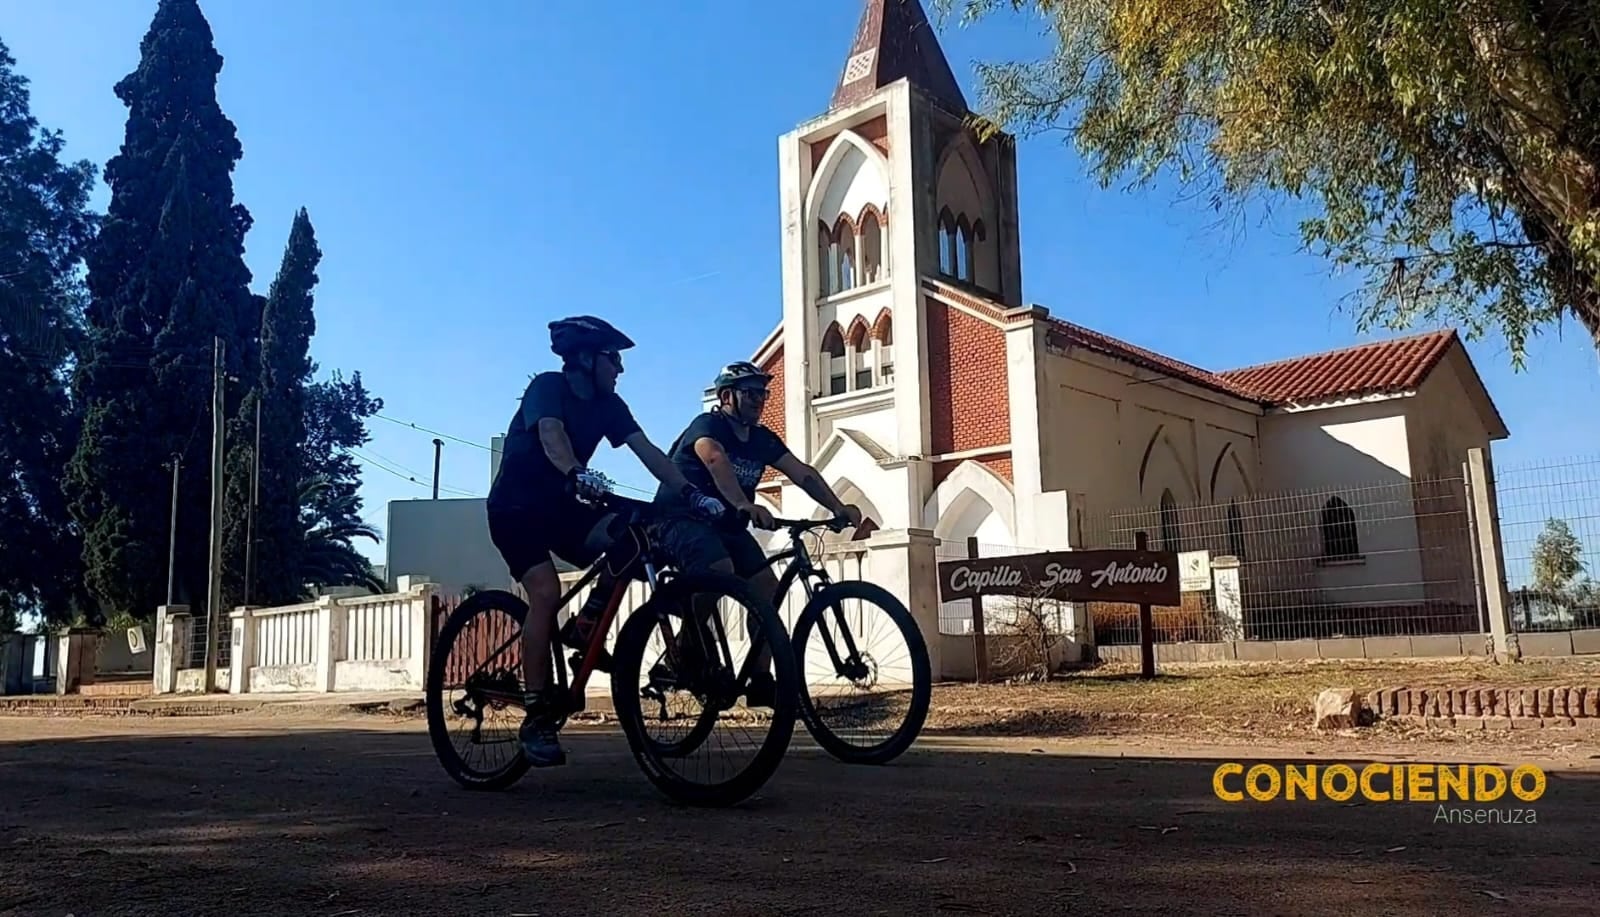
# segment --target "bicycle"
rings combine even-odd
[[[832,581],[826,571],[814,563],[802,537],[822,527],[839,533],[849,524],[843,517],[819,520],[773,518],[778,528],[788,530],[792,546],[769,557],[766,566],[792,561],[779,579],[773,605],[780,608],[792,584],[799,579],[808,598],[796,621],[791,640],[799,670],[800,716],[815,741],[832,756],[846,763],[882,765],[905,752],[919,735],[931,703],[931,669],[926,643],[916,622],[908,610],[892,593],[873,583],[857,580]],[[848,624],[841,602],[853,598],[880,606],[894,622],[910,649],[911,689],[908,708],[901,726],[884,741],[862,748],[848,742],[823,723],[803,663],[805,648],[815,631],[824,645],[836,676],[854,683],[875,682],[883,672],[870,649],[859,646]],[[827,609],[834,610],[832,630],[837,630],[838,640],[832,635],[824,614]]]
[[[744,581],[727,574],[674,571],[649,537],[648,527],[656,512],[652,504],[607,493],[593,501],[618,515],[611,528],[616,537],[603,556],[559,599],[556,614],[607,565],[617,581],[585,648],[574,654],[575,669],[569,682],[561,641],[551,638],[553,696],[560,698],[559,726],[587,707],[586,685],[603,653],[606,636],[632,581],[645,581],[651,588],[651,596],[627,617],[616,639],[612,662],[611,691],[615,711],[637,763],[655,788],[677,802],[701,806],[732,806],[752,795],[774,774],[791,741],[799,700],[797,663],[787,631],[772,604],[754,595]],[[512,648],[511,660],[491,671],[476,670],[462,679],[466,695],[450,705],[454,712],[473,721],[472,742],[479,745],[486,711],[522,711],[521,631],[529,606],[507,590],[484,590],[467,597],[449,616],[432,650],[426,681],[426,702],[430,739],[443,767],[457,783],[471,790],[502,790],[518,782],[531,766],[512,733],[510,741],[517,751],[508,763],[490,771],[471,768],[449,741],[443,696],[456,640],[477,621],[498,612],[510,618],[513,626],[474,628],[471,635],[481,645],[501,640],[489,660]],[[747,689],[759,643],[769,644],[777,689],[767,733],[750,765],[723,782],[700,784],[678,777],[667,766],[667,759],[684,756],[702,743],[722,713],[731,709]],[[662,701],[674,689],[687,691],[705,706],[688,739],[671,746],[645,735],[644,698]],[[691,599],[700,594],[739,601],[759,626],[750,654],[736,673],[721,619],[695,612]],[[665,638],[670,667],[653,666],[645,689],[638,687],[647,643],[657,629]],[[685,621],[687,641],[673,635],[672,617]]]

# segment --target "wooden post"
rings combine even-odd
[[[1138,617],[1141,660],[1141,678],[1148,679],[1156,677],[1153,641],[1153,618],[1151,606],[1147,603],[1140,603]],[[1136,533],[1135,544],[1137,550],[1143,551],[1148,549],[1148,536],[1146,532],[1141,531]]]
[[[986,683],[989,678],[989,658],[987,652],[986,635],[983,614],[983,604],[981,596],[974,595],[970,600],[973,625],[973,639],[975,658],[975,680],[979,683]],[[979,558],[979,544],[977,538],[975,536],[967,538],[967,558],[974,559]]]

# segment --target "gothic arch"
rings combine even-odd
[[[821,211],[824,197],[824,190],[830,187],[834,175],[850,150],[858,151],[865,159],[868,166],[874,169],[884,189],[888,188],[888,162],[883,153],[870,143],[851,130],[843,130],[832,142],[819,164],[807,189],[805,201],[805,225],[809,226],[821,222],[832,224],[831,215],[823,215]]]
[[[1157,426],[1146,446],[1139,468],[1138,485],[1141,503],[1145,501],[1147,491],[1161,492],[1156,488],[1174,488],[1175,497],[1180,502],[1193,502],[1196,498],[1193,479],[1183,460],[1182,456],[1165,432],[1165,424]],[[1166,472],[1152,474],[1153,470]]]
[[[892,343],[892,317],[888,307],[883,307],[875,319],[871,331],[872,337],[879,342],[887,345]]]
[[[967,538],[976,528],[974,520],[991,511],[1000,518],[1010,536],[1014,539],[1016,532],[1013,491],[1010,484],[981,462],[966,459],[935,489],[924,509],[923,524],[941,539]]]
[[[870,330],[864,318],[858,314],[853,318],[845,335],[846,343],[852,345],[859,351],[865,350]]]
[[[1232,442],[1228,442],[1219,452],[1210,475],[1209,488],[1210,499],[1215,502],[1250,496],[1252,488],[1249,475],[1245,471],[1244,467]],[[1237,479],[1237,486],[1228,486],[1230,479]],[[1219,484],[1224,485],[1219,490]]]

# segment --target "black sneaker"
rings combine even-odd
[[[519,730],[519,743],[524,754],[534,767],[544,767],[562,765],[566,763],[565,753],[559,742],[558,732],[554,719],[538,709],[528,709]]]
[[[588,645],[593,629],[598,623],[597,619],[582,614],[571,617],[562,627],[558,635],[563,645],[576,651],[571,659],[575,671],[581,664],[583,656],[587,651]],[[595,667],[598,672],[611,673],[612,657],[602,644]]]

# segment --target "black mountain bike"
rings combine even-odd
[[[551,643],[552,696],[561,698],[560,723],[586,708],[586,685],[603,651],[607,634],[632,581],[649,582],[652,595],[624,621],[613,650],[611,691],[615,711],[636,760],[654,786],[673,800],[694,805],[733,806],[758,790],[775,772],[792,738],[799,697],[797,666],[788,634],[773,605],[755,596],[743,580],[724,574],[691,574],[669,569],[646,533],[655,508],[648,503],[608,494],[594,502],[618,514],[612,546],[560,599],[557,613],[607,565],[617,581],[587,648],[574,655],[574,672],[569,683],[563,645],[553,632]],[[425,686],[430,740],[444,768],[461,786],[477,790],[500,790],[515,784],[530,768],[515,735],[523,712],[522,627],[529,609],[522,599],[506,590],[487,590],[470,595],[450,615],[433,646]],[[677,774],[669,765],[701,747],[724,713],[731,711],[748,689],[757,647],[770,646],[776,690],[771,716],[735,713],[729,718],[768,725],[750,764],[722,781],[703,783]],[[665,720],[667,698],[692,698],[702,707],[685,738],[668,744],[647,735],[646,699],[660,705]],[[736,663],[723,622],[702,605],[706,598],[731,599],[745,607],[752,648],[742,664]],[[447,711],[471,722],[469,750],[508,745],[510,753],[498,765],[477,767],[450,740]],[[485,740],[484,717],[503,712],[512,716],[510,733],[497,742]],[[657,631],[664,637],[666,661],[649,667],[644,662],[648,642]],[[487,648],[487,661],[470,664],[461,655]],[[446,688],[462,695],[446,704]]]
[[[790,588],[798,579],[808,598],[797,619],[791,638],[799,670],[800,714],[813,739],[835,759],[854,764],[885,764],[911,747],[924,725],[931,698],[931,670],[926,644],[914,617],[892,593],[873,583],[857,580],[832,581],[827,572],[813,561],[802,536],[824,527],[838,533],[850,524],[844,519],[804,520],[776,518],[777,527],[787,529],[792,546],[769,557],[767,566],[790,561],[779,579],[774,604],[780,608]],[[886,674],[901,670],[875,640],[859,640],[843,604],[851,599],[881,608],[892,622],[908,648],[904,668],[909,670],[910,688],[867,698],[828,696],[806,671],[805,652],[814,639],[823,645],[834,676],[851,687],[868,689],[878,686]],[[854,744],[824,722],[837,713],[854,712],[870,722],[887,723],[899,711],[899,724],[884,739],[865,745]],[[865,614],[858,616],[858,625],[866,625]]]

